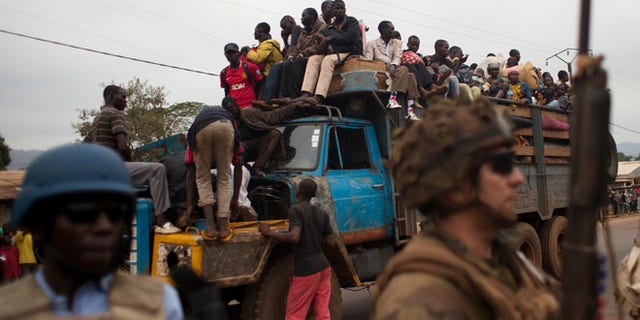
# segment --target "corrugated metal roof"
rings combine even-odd
[[[9,170],[5,171],[0,171],[0,200],[10,200],[15,198],[18,192],[24,178],[26,170]]]

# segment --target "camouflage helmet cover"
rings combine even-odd
[[[390,165],[396,186],[404,200],[405,205],[410,208],[428,204],[444,192],[458,186],[468,179],[472,169],[477,166],[482,154],[489,149],[501,146],[511,146],[514,142],[512,122],[488,99],[480,98],[470,102],[459,100],[441,100],[430,106],[422,119],[394,133],[395,140]]]

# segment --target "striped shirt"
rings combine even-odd
[[[127,134],[125,127],[124,113],[112,106],[103,106],[100,112],[94,119],[90,134],[90,139],[92,143],[107,146],[117,151],[117,145],[115,137],[117,133],[122,133]]]

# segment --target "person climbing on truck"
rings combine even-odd
[[[514,235],[504,229],[517,221],[515,206],[519,185],[524,182],[524,176],[514,164],[513,150],[514,138],[510,121],[488,100],[481,98],[470,102],[459,100],[441,100],[428,108],[423,120],[417,121],[397,133],[390,165],[398,190],[407,208],[418,208],[426,217],[421,235],[415,236],[387,265],[378,278],[378,288],[373,297],[373,319],[558,319],[559,303],[553,295],[552,287],[556,283],[507,243]]]
[[[196,117],[188,132],[187,140],[189,148],[193,151],[196,170],[196,181],[199,197],[199,205],[203,210],[206,219],[207,227],[202,233],[203,238],[210,240],[219,239],[224,242],[231,238],[232,232],[228,225],[231,211],[237,208],[239,182],[237,178],[232,199],[229,168],[235,155],[242,152],[239,133],[234,119],[239,110],[234,97],[225,97],[222,101],[223,108],[211,107],[203,109]],[[217,202],[213,195],[210,169],[215,158],[216,168],[225,168],[220,170],[216,179],[217,191]],[[213,210],[213,203],[217,203],[216,223]],[[241,166],[236,166],[239,173],[234,172],[234,176],[241,176]],[[227,108],[232,104],[236,107],[231,111]]]
[[[259,231],[265,236],[287,243],[291,243],[294,259],[294,272],[291,278],[289,291],[286,306],[286,320],[292,320],[305,319],[310,306],[313,306],[315,319],[320,320],[330,319],[329,304],[331,293],[331,267],[321,248],[323,242],[330,246],[336,246],[337,240],[336,236],[332,229],[328,214],[318,206],[312,205],[310,201],[316,195],[317,185],[313,179],[307,178],[300,182],[296,189],[296,195],[297,203],[289,208],[289,232],[278,232],[272,231],[269,225],[264,223],[260,224]]]

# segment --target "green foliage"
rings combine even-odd
[[[618,157],[618,161],[631,161],[631,156],[629,156],[625,154],[622,152],[618,152],[617,157]]]
[[[197,102],[182,102],[166,107],[166,95],[164,87],[156,87],[149,85],[147,80],[143,81],[135,77],[125,85],[119,85],[127,90],[127,108],[124,110],[129,143],[130,147],[135,148],[180,133],[186,132],[197,114],[205,105]],[[93,119],[99,112],[99,109],[79,109],[79,122],[72,124],[73,129],[84,139],[90,131]]]
[[[640,161],[640,154],[633,159],[635,161]]]
[[[10,150],[9,146],[5,143],[5,141],[4,137],[0,135],[0,170],[6,170],[6,167],[11,163]]]

